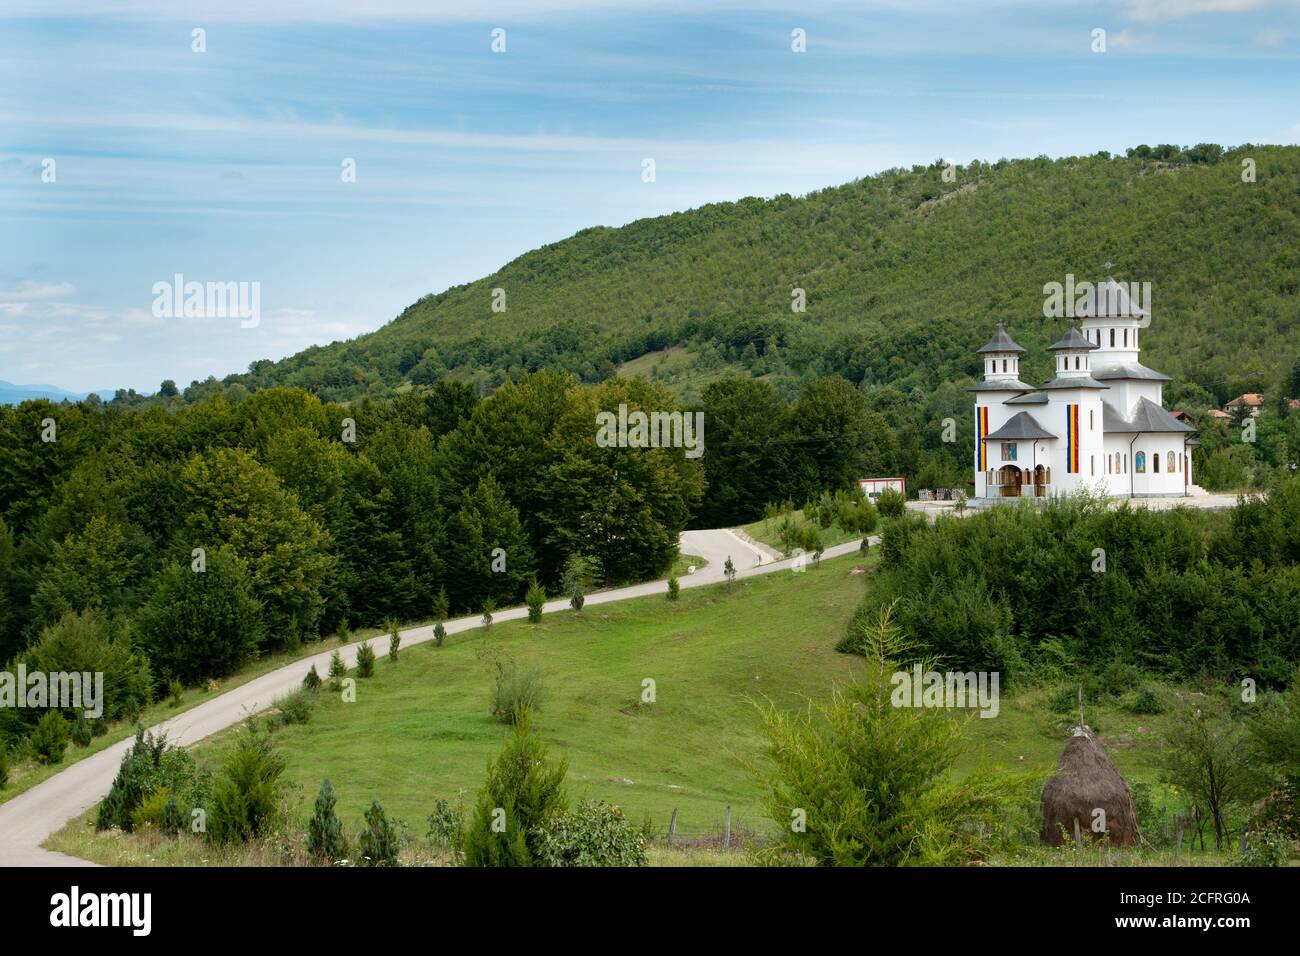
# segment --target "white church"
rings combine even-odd
[[[1162,407],[1162,384],[1173,379],[1140,363],[1139,331],[1150,324],[1149,313],[1133,302],[1126,288],[1109,276],[1095,287],[1065,334],[1049,349],[1055,356],[1054,377],[1036,388],[1019,380],[1019,358],[1025,350],[1014,342],[1000,324],[990,341],[977,351],[983,361],[984,380],[971,388],[976,398],[975,498],[982,499],[1008,497],[1045,497],[1086,491],[1110,497],[1181,496],[1200,492],[1192,479],[1193,430]]]

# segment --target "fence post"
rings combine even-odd
[[[677,814],[677,809],[675,806],[671,815],[667,838],[667,843],[669,848],[672,847],[675,834],[675,829]]]
[[[1181,858],[1181,852],[1183,841],[1184,829],[1183,820],[1181,815],[1175,818],[1176,834],[1176,840],[1175,859]]]
[[[1074,839],[1077,847],[1081,849],[1082,847],[1082,841],[1079,821],[1076,816],[1073,821],[1074,829]]]
[[[730,845],[731,831],[731,807],[728,805],[725,812],[725,824],[724,845],[724,849],[728,849]]]

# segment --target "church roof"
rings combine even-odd
[[[1002,404],[1045,404],[1049,402],[1049,397],[1046,393],[1038,391],[1033,391],[1028,393],[1016,396],[1005,400]]]
[[[1011,418],[998,429],[986,436],[986,440],[1015,440],[1056,439],[1055,435],[1045,429],[1027,412],[1021,412]]]
[[[1058,376],[1046,382],[1041,386],[1041,390],[1072,389],[1076,388],[1083,389],[1106,389],[1110,387],[1095,380],[1088,375],[1068,376],[1062,376]]]
[[[1076,308],[1075,315],[1079,318],[1140,318],[1150,316],[1147,312],[1133,303],[1125,285],[1117,282],[1113,277],[1109,276],[1099,283],[1085,296],[1085,300],[1081,307]]]
[[[1122,380],[1172,381],[1171,377],[1151,369],[1139,363],[1126,363],[1092,371],[1093,377],[1099,381]]]
[[[967,387],[967,391],[979,392],[990,391],[1006,391],[1025,392],[1032,391],[1033,387],[1017,379],[1009,378],[1007,379],[997,379],[979,382],[972,386]]]
[[[1145,398],[1140,398],[1134,410],[1133,417],[1127,421],[1108,405],[1103,402],[1103,430],[1108,433],[1195,433],[1195,429],[1173,417],[1170,413],[1158,405]]]
[[[1100,348],[1081,334],[1077,327],[1071,325],[1067,331],[1060,340],[1048,348],[1049,351],[1076,350],[1092,350]]]
[[[993,336],[986,345],[977,350],[976,354],[993,353],[1022,353],[1026,350],[1014,342],[1005,331],[1003,325],[999,323]]]

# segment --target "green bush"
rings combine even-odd
[[[93,734],[91,723],[85,716],[84,711],[79,710],[72,724],[70,735],[73,743],[79,747],[86,747],[92,742]]]
[[[667,598],[671,601],[678,601],[680,594],[680,583],[676,574],[670,572],[667,581]]]
[[[1290,852],[1290,844],[1285,835],[1274,830],[1250,831],[1246,837],[1246,847],[1236,864],[1247,867],[1288,867]]]
[[[1145,686],[1137,691],[1130,708],[1134,714],[1145,715],[1156,715],[1164,712],[1166,708],[1162,700],[1152,688]]]
[[[336,648],[331,657],[329,669],[329,676],[331,684],[336,690],[339,687],[341,679],[346,675],[347,669],[341,657],[340,651]]]
[[[337,635],[340,646],[344,646],[352,642],[352,632],[347,618],[340,621],[337,630]]]
[[[902,493],[892,488],[884,488],[875,500],[875,507],[881,516],[887,518],[897,518],[904,515],[906,508],[906,500]]]
[[[531,832],[534,865],[557,867],[588,867],[597,866],[628,867],[648,865],[645,839],[639,830],[629,825],[620,808],[596,802],[584,802],[572,811],[553,814]]]
[[[316,669],[315,665],[312,665],[305,676],[301,686],[306,691],[313,692],[318,691],[321,686],[322,681]]]
[[[207,773],[201,770],[187,751],[168,744],[165,735],[146,734],[143,728],[139,726],[133,745],[125,754],[109,792],[99,805],[96,818],[96,829],[103,830],[116,827],[130,833],[134,826],[132,814],[151,795],[164,788],[182,804],[181,808],[201,806],[207,803],[210,785]]]
[[[530,623],[538,623],[542,620],[544,606],[546,599],[545,591],[534,577],[527,591],[525,599],[528,609],[528,619]]]
[[[978,768],[956,779],[951,771],[963,751],[965,723],[927,709],[891,705],[892,675],[912,649],[883,609],[863,648],[870,661],[863,682],[835,690],[831,700],[796,714],[770,703],[761,711],[770,765],[768,809],[782,836],[775,852],[810,858],[821,866],[955,865],[985,856],[994,840],[1003,840],[1006,810],[1029,778]]]
[[[521,669],[513,660],[498,664],[494,685],[491,712],[501,722],[514,725],[528,712],[540,710],[545,698],[541,671],[533,668]]]
[[[0,740],[0,789],[2,789],[7,785],[9,778],[9,765],[8,748],[4,741]]]
[[[336,798],[329,778],[324,778],[315,803],[313,814],[308,824],[307,851],[317,864],[333,863],[346,857],[346,845],[341,824],[335,812]]]
[[[48,710],[42,717],[31,734],[30,740],[33,751],[38,761],[47,764],[56,764],[62,761],[69,742],[69,730],[68,723],[61,713],[56,710]]]
[[[103,673],[103,717],[114,720],[138,714],[152,700],[154,681],[147,658],[133,647],[131,636],[122,619],[111,621],[99,610],[66,613],[54,624],[43,629],[36,642],[23,653],[28,673]]]
[[[390,637],[390,645],[388,655],[389,659],[393,662],[397,662],[401,640],[400,630],[398,622],[394,619],[389,619],[385,625],[385,629]]]
[[[380,803],[373,799],[370,807],[364,814],[366,825],[359,835],[360,855],[365,865],[372,867],[390,867],[397,866],[402,839],[399,827],[388,819]]]
[[[464,813],[459,807],[453,808],[445,799],[436,799],[434,812],[427,817],[428,835],[432,843],[436,846],[454,850],[460,849],[463,840],[464,820]]]
[[[490,628],[493,622],[493,616],[496,609],[496,603],[495,599],[489,597],[484,600],[483,605],[482,623],[485,629]]]
[[[168,682],[167,688],[170,703],[173,708],[179,707],[182,702],[183,694],[183,685],[177,678],[171,678]]]
[[[446,630],[443,622],[440,621],[435,624],[434,628],[435,646],[439,648],[443,647],[446,637]]]
[[[567,809],[567,799],[564,789],[567,761],[562,758],[558,764],[549,764],[547,748],[525,715],[514,727],[514,735],[496,759],[489,764],[486,780],[477,800],[473,818],[464,836],[464,865],[477,867],[528,866],[533,865],[536,829],[551,816]]]
[[[167,787],[163,786],[147,796],[142,801],[131,813],[132,831],[139,831],[152,828],[161,831],[163,827],[164,812],[169,802],[174,802],[174,798]]]
[[[212,788],[209,834],[214,841],[221,844],[249,841],[266,833],[275,823],[280,810],[280,779],[284,769],[284,760],[273,750],[270,739],[246,728],[240,734],[234,748],[226,758]]]
[[[369,678],[373,676],[376,656],[368,641],[363,641],[358,648],[356,661],[358,678]]]
[[[273,705],[278,712],[280,721],[286,725],[305,724],[309,722],[315,703],[315,698],[311,691],[300,688],[274,701]]]
[[[1065,686],[1057,689],[1048,697],[1047,706],[1049,711],[1062,716],[1077,715],[1078,711],[1078,688],[1074,686]]]

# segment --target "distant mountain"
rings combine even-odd
[[[38,399],[47,399],[54,402],[65,401],[76,402],[96,393],[103,399],[108,400],[114,396],[114,390],[98,390],[94,392],[73,393],[56,386],[43,384],[19,385],[0,380],[0,404],[17,404],[27,400]]]
[[[1101,280],[1108,272],[1123,282],[1151,282],[1152,327],[1142,337],[1145,361],[1175,379],[1170,404],[1210,408],[1248,390],[1277,394],[1300,353],[1300,147],[1139,146],[1127,155],[1001,160],[948,169],[941,163],[890,171],[798,198],[742,199],[610,228],[596,227],[525,254],[488,277],[425,297],[376,332],[253,366],[224,380],[227,388],[299,385],[329,400],[382,395],[449,376],[473,380],[485,389],[537,367],[566,368],[586,382],[621,374],[651,374],[690,399],[707,380],[732,368],[767,377],[789,395],[817,374],[837,373],[869,386],[888,384],[923,394],[979,374],[978,349],[1000,321],[1028,351],[1021,376],[1032,382],[1052,372],[1045,347],[1061,336],[1064,321],[1044,319],[1044,284]],[[214,381],[187,390],[187,399],[224,388]]]

